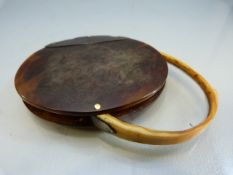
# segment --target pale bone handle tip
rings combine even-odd
[[[208,126],[213,119],[217,111],[218,105],[218,96],[217,92],[208,82],[205,78],[192,68],[188,65],[182,61],[174,57],[162,52],[160,52],[166,60],[168,62],[179,68],[189,75],[193,79],[198,83],[205,93],[208,99],[209,105],[209,110],[207,118],[202,122],[193,128],[181,131],[164,131],[154,130],[135,125],[122,121],[114,117],[109,114],[103,114],[93,117],[93,120],[97,127],[114,134],[119,137],[132,141],[141,143],[150,144],[162,145],[175,144],[180,143],[186,141],[199,134]]]

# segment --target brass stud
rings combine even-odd
[[[97,103],[97,104],[94,105],[95,109],[98,110],[101,108],[101,105]]]

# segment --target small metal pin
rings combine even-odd
[[[95,109],[98,110],[101,108],[101,105],[97,103],[97,104],[94,105]]]

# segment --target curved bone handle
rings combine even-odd
[[[209,84],[205,78],[192,68],[188,65],[182,61],[176,58],[165,53],[160,52],[166,61],[174,65],[182,70],[190,76],[194,80],[198,83],[205,93],[208,99],[209,105],[209,112],[207,117],[204,121],[193,128],[181,131],[162,131],[150,129],[128,123],[120,120],[114,117],[109,114],[103,114],[96,116],[92,117],[93,121],[97,127],[101,129],[112,133],[117,136],[131,141],[148,144],[165,145],[171,144],[175,144],[186,141],[197,135],[203,131],[210,123],[213,119],[217,111],[218,105],[218,97],[216,92],[214,88]]]

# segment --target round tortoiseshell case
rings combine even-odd
[[[100,36],[94,36],[90,37],[80,37],[51,44],[31,55],[20,67],[15,77],[15,85],[17,91],[28,108],[37,115],[48,120],[63,124],[81,126],[92,126],[90,116],[105,113],[113,113],[119,116],[122,114],[154,100],[157,97],[164,87],[168,71],[167,64],[159,52],[150,46],[142,42],[128,38],[122,37]]]

